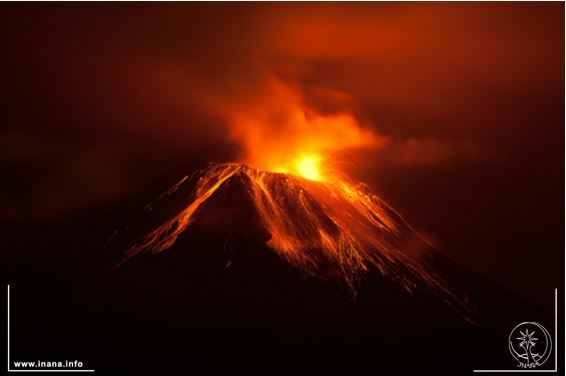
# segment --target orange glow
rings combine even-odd
[[[320,157],[317,155],[308,154],[299,157],[295,162],[295,166],[297,174],[311,180],[322,180],[320,169]]]
[[[307,153],[299,156],[296,159],[292,160],[289,166],[282,166],[274,168],[274,172],[288,173],[302,177],[309,180],[320,181],[324,180],[324,176],[322,170],[323,169],[321,165],[322,161],[322,157],[317,154],[311,154]]]
[[[243,149],[243,163],[262,170],[287,173],[318,181],[327,180],[333,176],[332,166],[337,162],[337,157],[341,152],[359,148],[377,147],[384,143],[384,138],[369,129],[367,125],[361,123],[345,109],[331,113],[322,113],[304,102],[300,88],[273,75],[267,74],[264,87],[258,95],[229,102],[218,102],[214,105],[223,113],[227,121],[231,136]]]

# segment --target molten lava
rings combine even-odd
[[[306,179],[317,181],[322,181],[325,177],[323,174],[321,165],[322,159],[320,155],[312,153],[306,153],[308,154],[303,154],[296,158],[291,160],[291,161],[288,165],[274,168],[274,171],[281,173],[288,173],[302,177]]]
[[[317,156],[306,155],[288,168],[302,177],[291,174],[263,171],[238,163],[213,165],[200,172],[189,203],[184,209],[172,216],[152,230],[141,240],[122,251],[117,266],[137,254],[153,254],[165,251],[175,243],[180,234],[189,228],[211,197],[230,181],[236,180],[244,186],[262,226],[269,238],[266,244],[282,258],[308,275],[343,281],[354,290],[357,281],[365,273],[373,269],[397,282],[410,291],[419,286],[434,292],[447,302],[463,311],[467,308],[451,290],[447,284],[426,262],[434,250],[389,206],[361,184],[353,184],[343,180],[322,181]],[[165,194],[170,194],[187,181],[187,175]]]

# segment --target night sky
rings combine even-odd
[[[162,174],[192,160],[219,162],[239,160],[245,151],[233,131],[230,114],[236,109],[267,108],[282,100],[272,86],[274,81],[292,91],[303,105],[323,114],[347,113],[384,141],[377,147],[352,150],[341,154],[340,169],[370,186],[440,248],[472,270],[551,310],[553,288],[563,286],[564,244],[564,10],[562,3],[356,4],[88,4],[4,5],[0,8],[1,69],[0,134],[0,170],[3,176],[0,221],[23,226],[69,221],[102,207],[110,207],[140,192]],[[283,119],[265,125],[285,130]],[[272,116],[285,119],[285,106]]]

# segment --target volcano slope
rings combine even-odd
[[[189,176],[183,176],[175,185],[160,196],[157,202],[146,207],[148,213],[172,196],[188,197],[188,202],[175,206],[177,210],[145,233],[140,239],[132,238],[132,244],[125,243],[118,247],[116,267],[138,254],[153,254],[166,251],[175,244],[179,236],[190,228],[201,215],[206,222],[215,201],[223,201],[226,208],[234,208],[234,202],[248,206],[240,208],[243,213],[232,213],[226,218],[230,221],[239,220],[240,216],[253,217],[256,221],[244,230],[263,239],[263,243],[280,257],[306,275],[345,282],[355,293],[356,282],[362,274],[372,269],[396,282],[409,291],[419,287],[428,289],[456,308],[464,311],[470,308],[453,293],[450,287],[428,264],[434,253],[430,246],[388,205],[362,185],[353,185],[344,181],[316,182],[286,174],[261,171],[242,164],[233,163],[212,166],[195,174],[191,180]],[[191,186],[195,178],[197,183],[188,194],[182,191],[184,185]],[[226,235],[243,230],[235,228],[229,230]],[[221,229],[224,224],[216,224]]]

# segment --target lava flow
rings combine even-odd
[[[137,254],[153,254],[165,251],[173,245],[180,234],[190,227],[210,198],[232,179],[237,179],[243,183],[263,227],[269,237],[267,245],[282,258],[308,275],[343,281],[354,290],[359,277],[374,268],[410,291],[419,286],[434,293],[459,310],[466,311],[466,306],[451,290],[447,283],[427,265],[426,259],[433,250],[396,212],[362,184],[354,184],[339,179],[324,180],[315,159],[308,155],[306,160],[300,159],[294,165],[299,176],[289,173],[270,172],[256,169],[241,163],[233,163],[213,165],[200,172],[189,203],[183,210],[149,232],[143,239],[124,251],[116,266]],[[170,194],[187,180],[186,176],[166,193]]]

